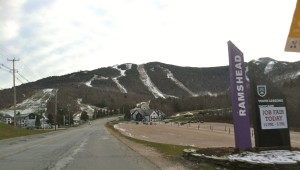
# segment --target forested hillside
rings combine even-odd
[[[157,109],[161,109],[168,115],[181,111],[211,109],[227,108],[231,107],[230,94],[229,70],[227,66],[206,68],[186,67],[182,67],[156,62],[153,62],[140,65],[127,63],[110,67],[100,68],[95,70],[74,72],[66,75],[49,77],[33,82],[21,85],[17,87],[17,104],[31,96],[37,91],[45,88],[54,89],[58,89],[58,104],[59,108],[66,108],[68,104],[70,110],[75,113],[80,110],[77,100],[81,98],[83,103],[101,107],[106,107],[112,109],[118,109],[126,107],[134,107],[136,103],[151,100],[151,107]],[[260,58],[262,59],[250,61],[253,63],[281,89],[288,99],[288,107],[291,113],[290,114],[291,125],[296,126],[300,119],[298,113],[300,109],[300,92],[300,62],[291,63],[278,61],[268,58]],[[11,107],[13,104],[13,93],[12,89],[0,90],[0,109]],[[52,114],[54,106],[54,98],[51,98],[48,103],[48,112]]]

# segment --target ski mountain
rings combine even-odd
[[[228,92],[229,88],[229,70],[227,66],[205,68],[187,67],[183,67],[156,62],[141,64],[140,65],[128,63],[89,71],[80,71],[61,76],[55,76],[42,79],[35,82],[28,83],[17,87],[17,99],[19,104],[31,95],[36,94],[32,91],[47,89],[59,89],[59,95],[62,95],[67,101],[76,103],[77,99],[82,99],[84,103],[88,103],[96,105],[103,105],[107,104],[107,98],[109,98],[111,103],[122,104],[126,103],[125,99],[136,103],[157,98],[167,99],[168,98],[187,98],[201,96],[205,95],[214,96]],[[300,62],[293,63],[277,61],[270,58],[261,58],[261,59],[250,61],[255,63],[260,69],[264,70],[264,74],[268,75],[271,80],[280,85],[295,79],[300,76]],[[12,89],[0,90],[0,108],[7,108],[12,106]]]

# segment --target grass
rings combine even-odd
[[[30,130],[22,128],[11,126],[13,125],[9,125],[2,123],[0,123],[0,140],[5,139],[16,137],[23,136],[25,136],[37,134],[49,132],[55,130]]]

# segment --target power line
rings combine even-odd
[[[17,72],[17,74],[29,83],[30,81],[23,76],[20,72]]]
[[[22,85],[23,83],[18,77],[15,77]]]
[[[2,57],[11,58],[18,58],[11,50],[6,47],[0,45],[0,49],[1,51],[0,55],[4,56]],[[39,74],[36,73],[38,72],[31,71],[33,70],[29,68],[31,67],[29,67],[22,61],[20,61],[20,62],[25,70],[30,72],[30,75],[34,75],[35,78],[33,79],[41,79],[41,77],[42,77],[44,76],[40,76]],[[28,81],[27,77],[26,79],[24,75],[19,75],[28,82],[31,82],[29,81]],[[20,72],[20,67],[19,70]]]
[[[12,73],[11,70],[13,70],[3,64],[0,64],[2,67],[0,67],[0,70],[2,68],[4,70],[9,71],[7,72]],[[20,71],[16,71],[17,74],[24,79],[29,83],[28,79],[27,79],[20,73],[18,72]],[[18,77],[14,77],[22,84],[23,84],[22,79],[21,81]]]
[[[12,69],[3,64],[0,64],[2,67],[8,69],[10,71]],[[1,68],[1,67],[0,66],[0,68]]]
[[[3,64],[2,68],[0,65],[0,69],[7,70],[5,71],[11,72],[11,69],[10,68],[6,68]],[[1,63],[1,65],[2,65],[2,64]]]
[[[20,61],[23,66],[26,67],[25,69],[32,73],[34,76],[35,74],[35,78],[40,79],[42,79],[40,78],[42,77],[35,72],[31,70],[33,69],[29,69],[31,68],[27,66],[24,62]]]

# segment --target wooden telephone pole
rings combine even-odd
[[[13,63],[13,82],[14,96],[14,127],[16,127],[16,94],[15,79],[15,71],[16,73],[15,66],[15,61],[20,61],[18,60],[20,59],[16,60],[15,58],[11,60],[7,59],[8,61],[12,61]]]

